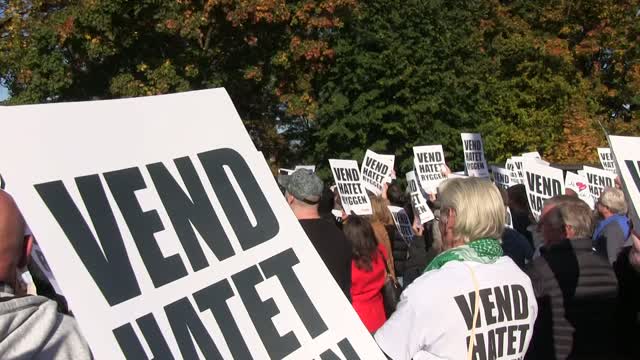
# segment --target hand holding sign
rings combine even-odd
[[[443,150],[441,145],[430,145],[428,146],[417,146],[413,147],[414,155],[414,168],[418,177],[418,181],[420,185],[426,193],[436,193],[438,185],[447,177],[442,174],[442,170],[445,165],[444,155]]]

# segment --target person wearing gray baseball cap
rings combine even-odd
[[[289,175],[280,175],[277,182],[284,188],[286,200],[316,250],[347,298],[350,299],[351,281],[351,246],[341,230],[331,221],[320,217],[318,209],[324,187],[322,180],[313,172],[307,169],[299,169]]]

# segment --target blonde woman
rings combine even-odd
[[[527,350],[537,313],[537,303],[530,280],[510,258],[503,256],[500,241],[505,222],[505,210],[499,190],[489,181],[477,178],[456,178],[447,180],[439,186],[441,206],[439,227],[442,235],[443,252],[434,258],[423,274],[403,292],[397,309],[386,323],[374,335],[381,349],[393,360],[422,359],[508,359],[523,358]]]
[[[370,196],[370,199],[372,207],[372,214],[370,218],[371,225],[377,242],[385,248],[387,256],[386,259],[387,265],[390,270],[392,276],[395,278],[394,262],[391,241],[387,229],[387,225],[394,225],[393,217],[388,207],[389,201],[378,196]]]

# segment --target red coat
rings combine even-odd
[[[378,252],[372,261],[372,267],[371,271],[366,271],[358,268],[352,259],[352,280],[351,289],[352,305],[366,327],[372,333],[384,324],[386,318],[381,290],[384,285],[386,277],[386,270],[384,260]],[[384,254],[385,259],[387,255],[383,245],[378,245],[378,250]]]

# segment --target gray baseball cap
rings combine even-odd
[[[308,169],[298,169],[290,175],[278,175],[278,182],[286,191],[297,199],[309,204],[317,204],[319,201],[322,194],[324,185],[322,181],[315,173]]]

